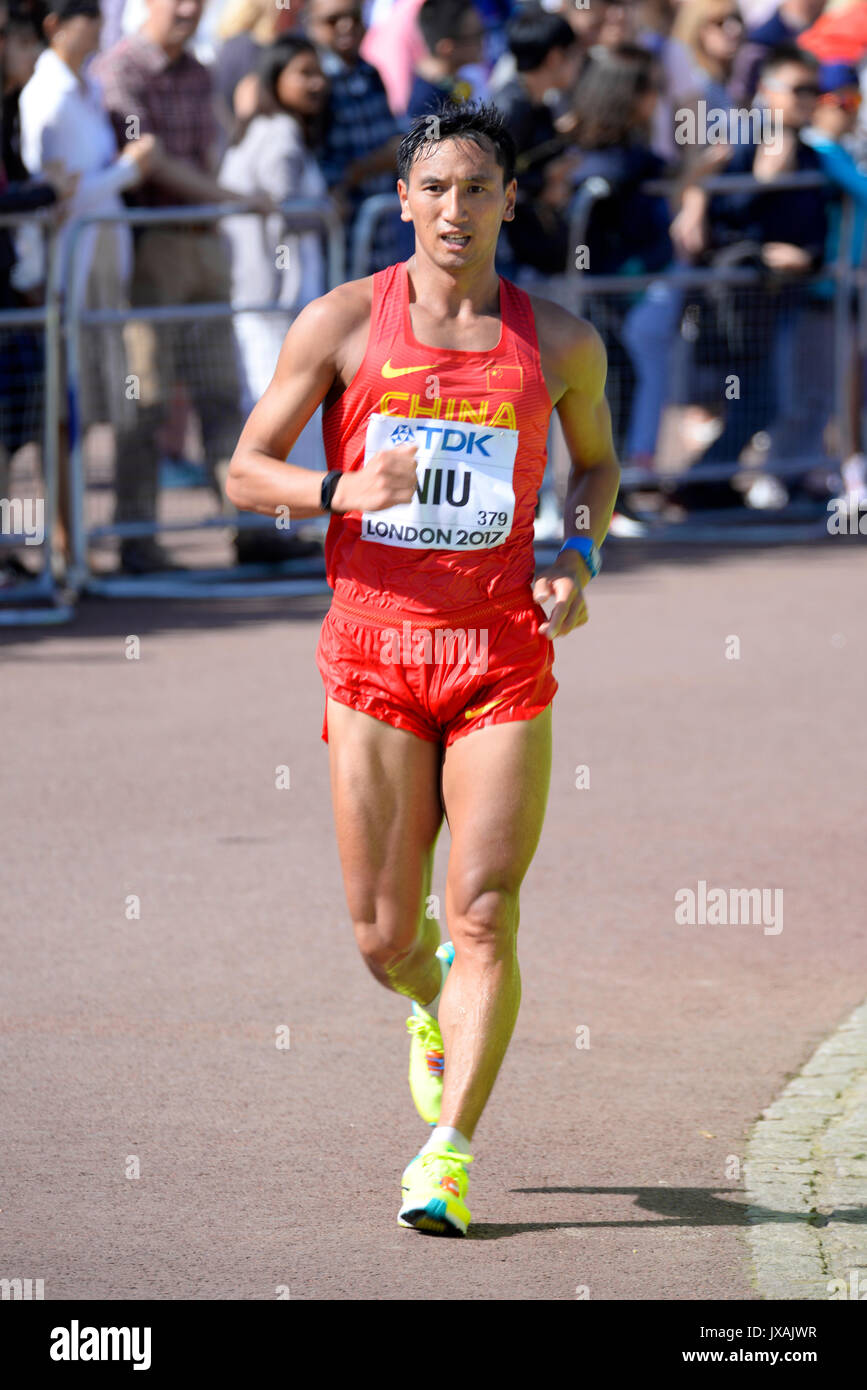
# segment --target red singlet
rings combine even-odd
[[[411,502],[375,512],[333,515],[325,548],[327,576],[335,597],[320,638],[317,660],[328,695],[423,737],[450,740],[484,724],[536,716],[556,692],[551,644],[537,629],[545,611],[532,600],[534,514],[547,460],[547,439],[552,406],[543,375],[532,306],[526,292],[500,276],[501,335],[497,346],[488,351],[448,349],[420,344],[412,331],[406,262],[375,273],[369,334],[364,358],[347,389],[323,416],[323,436],[329,469],[358,470],[378,450],[412,441],[418,446],[416,495]],[[463,624],[476,644],[455,664],[454,644],[432,643],[430,632]],[[423,630],[414,657],[408,622]]]
[[[411,327],[406,262],[398,263],[375,274],[369,339],[363,361],[347,389],[323,417],[323,436],[329,469],[357,470],[363,466],[367,433],[371,432],[371,452],[408,441],[418,444],[419,491],[426,489],[427,499],[375,513],[334,515],[326,542],[327,578],[338,598],[379,608],[399,606],[438,615],[525,588],[534,578],[533,525],[538,492],[545,472],[551,401],[544,381],[532,308],[526,293],[501,276],[501,335],[499,345],[488,351],[435,348],[417,342]]]

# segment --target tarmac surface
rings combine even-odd
[[[554,765],[546,826],[521,899],[522,1009],[509,1053],[477,1135],[468,1198],[474,1221],[466,1241],[431,1239],[396,1226],[401,1170],[427,1136],[408,1095],[406,1004],[375,985],[357,956],[344,904],[330,809],[321,683],[312,658],[327,599],[182,602],[85,600],[68,627],[0,632],[6,736],[0,801],[3,1095],[0,1277],[42,1278],[48,1299],[319,1299],[727,1299],[804,1296],[757,1279],[743,1166],[752,1127],[825,1040],[867,995],[863,920],[865,588],[857,538],[812,547],[657,555],[622,546],[588,592],[590,624],[557,643]],[[733,925],[676,921],[676,893],[764,889],[783,914]],[[863,1233],[864,1202],[848,1184],[849,1228]],[[442,830],[433,891],[442,895],[449,832]]]

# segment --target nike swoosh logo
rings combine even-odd
[[[475,709],[465,711],[465,719],[472,719],[489,711],[502,703],[506,697],[501,697],[489,703],[482,707]]]
[[[390,359],[381,367],[381,374],[387,378],[393,378],[416,372],[434,370],[437,364],[396,368],[392,367]]]

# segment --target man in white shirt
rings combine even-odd
[[[53,0],[43,26],[49,45],[41,54],[19,100],[22,160],[32,175],[39,175],[48,165],[60,162],[68,173],[79,175],[75,190],[67,205],[67,218],[123,212],[122,191],[139,183],[149,170],[156,144],[153,135],[130,141],[119,156],[113,128],[94,79],[81,75],[85,59],[98,48],[101,20],[98,0]],[[131,230],[123,223],[90,224],[80,235],[73,278],[62,275],[64,292],[89,308],[119,308],[125,305],[132,258]],[[119,423],[125,400],[123,339],[119,329],[113,326],[91,331],[80,381],[79,417],[83,428],[99,419]],[[68,508],[66,469],[61,465],[60,515],[66,523]],[[64,257],[69,247],[69,221],[60,230],[60,251]],[[66,401],[66,390],[61,392],[62,408]]]

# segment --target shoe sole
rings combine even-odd
[[[449,1216],[447,1204],[443,1199],[433,1198],[422,1206],[402,1208],[398,1215],[398,1224],[405,1227],[410,1227],[427,1234],[451,1237],[462,1237],[466,1235],[469,1219],[469,1211],[465,1220],[453,1213]]]

